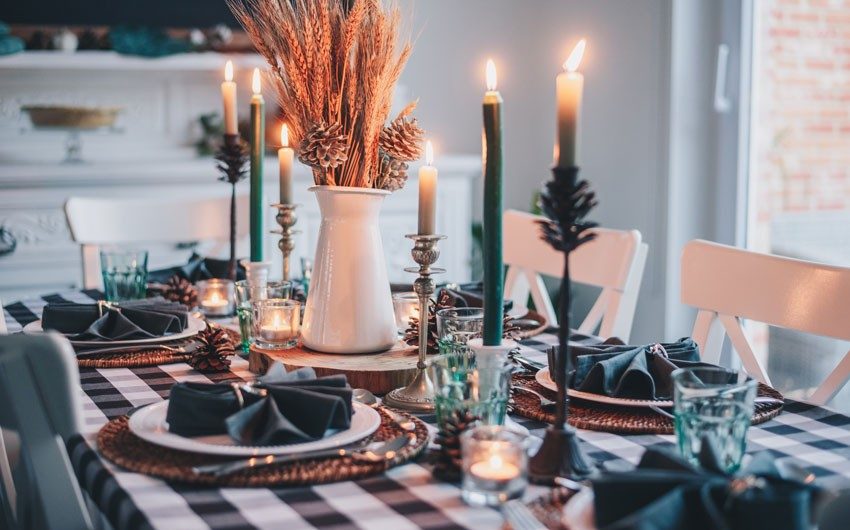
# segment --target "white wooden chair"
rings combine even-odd
[[[229,198],[205,198],[193,200],[153,199],[69,198],[65,205],[66,218],[74,241],[81,244],[84,288],[98,288],[102,282],[100,267],[100,247],[104,245],[132,245],[146,243],[176,243],[200,241],[218,241],[228,244],[230,231],[230,202]],[[248,234],[248,196],[237,196],[237,238],[241,238]]]
[[[649,246],[641,242],[641,233],[635,230],[625,231],[599,228],[595,230],[597,238],[571,253],[570,271],[572,281],[602,288],[601,293],[577,331],[590,334],[599,329],[598,334],[603,337],[617,336],[628,343]],[[512,300],[516,306],[525,306],[530,293],[538,312],[544,315],[553,326],[558,324],[556,312],[546,290],[541,274],[560,278],[563,272],[563,256],[541,240],[538,222],[542,217],[514,210],[507,210],[503,218],[504,260],[508,266],[505,288],[506,297]]]
[[[694,240],[685,245],[682,257],[681,286],[683,303],[699,309],[692,334],[700,348],[702,358],[708,362],[719,363],[724,337],[728,336],[747,373],[766,384],[771,384],[768,374],[753,351],[742,326],[742,319],[749,319],[770,325],[850,341],[850,312],[847,307],[850,296],[850,269],[755,252],[701,240]],[[848,352],[808,400],[824,405],[841,389],[850,377],[850,354]]]
[[[10,469],[9,476],[4,474],[0,489],[5,527],[15,529],[88,529],[92,527],[91,518],[73,470],[66,447],[67,440],[82,430],[82,407],[79,386],[79,373],[71,345],[59,335],[32,336],[17,334],[0,337],[0,412],[0,426],[5,434],[12,433],[21,441],[18,455],[9,455],[5,445],[0,445],[0,458]]]

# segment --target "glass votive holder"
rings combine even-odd
[[[475,506],[498,506],[509,500],[521,497],[527,486],[527,445],[525,436],[519,433],[500,426],[479,426],[465,432],[461,437],[462,467],[463,472],[462,487],[462,498],[469,504]]]
[[[484,313],[483,308],[467,308],[448,308],[439,310],[436,314],[438,338],[444,341],[449,341],[458,344],[465,344],[471,339],[481,337],[483,330]]]
[[[266,299],[252,301],[253,315],[252,313],[253,337],[254,343],[261,348],[278,350],[296,347],[300,335],[301,305],[299,301],[280,299]]]
[[[394,293],[392,297],[396,324],[399,335],[403,335],[410,325],[411,318],[418,318],[420,306],[418,295],[413,292],[403,292],[399,293]]]
[[[222,317],[232,315],[234,311],[235,288],[234,284],[231,280],[223,279],[210,279],[206,280],[198,281],[196,285],[198,292],[198,302],[199,308],[204,315],[208,317]]]

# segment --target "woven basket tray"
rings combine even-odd
[[[110,461],[128,470],[160,478],[166,481],[210,486],[231,487],[257,487],[311,485],[363,478],[379,474],[390,468],[407,462],[418,457],[428,445],[428,433],[426,425],[417,418],[412,418],[416,425],[415,431],[409,432],[402,429],[379,408],[382,421],[377,431],[369,437],[370,441],[388,440],[404,434],[415,434],[415,441],[399,451],[394,459],[379,463],[358,462],[349,457],[305,460],[294,463],[268,466],[237,472],[224,477],[195,474],[191,468],[198,465],[210,464],[228,459],[169,449],[146,442],[130,432],[126,416],[114,419],[105,425],[98,434],[97,441],[100,453]]]
[[[571,398],[569,404],[569,412],[568,423],[577,428],[621,434],[674,434],[673,420],[646,408],[622,407],[598,404]],[[515,391],[512,395],[513,412],[524,417],[547,423],[555,423],[554,411],[544,412],[539,405],[539,399],[534,395]],[[783,405],[777,404],[756,404],[751,424],[759,424],[770,420],[781,412]],[[551,399],[555,399],[555,393],[539,384],[531,378],[516,373],[511,384],[525,386]],[[759,384],[758,395],[783,399],[782,394],[767,385]]]

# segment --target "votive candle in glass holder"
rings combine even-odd
[[[410,325],[410,319],[419,317],[420,302],[417,294],[413,292],[401,292],[392,295],[395,318],[395,320],[399,335],[403,335]]]
[[[252,302],[253,312],[253,335],[254,343],[261,348],[270,349],[289,349],[296,346],[300,335],[301,305],[299,301],[273,298],[273,299],[258,300]]]
[[[527,473],[527,445],[525,436],[501,426],[478,426],[464,433],[461,437],[463,479],[462,484],[462,498],[469,504],[475,506],[498,506],[509,500],[522,496],[528,484]]]
[[[223,279],[210,279],[197,282],[198,297],[200,310],[205,315],[209,317],[222,317],[232,315],[234,311],[234,304],[235,292],[234,281]]]

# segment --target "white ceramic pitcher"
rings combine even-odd
[[[316,194],[322,218],[302,330],[302,340],[305,347],[322,352],[339,354],[375,352],[390,349],[396,341],[396,327],[379,226],[379,214],[382,203],[389,191],[358,187],[314,186],[309,189]]]

